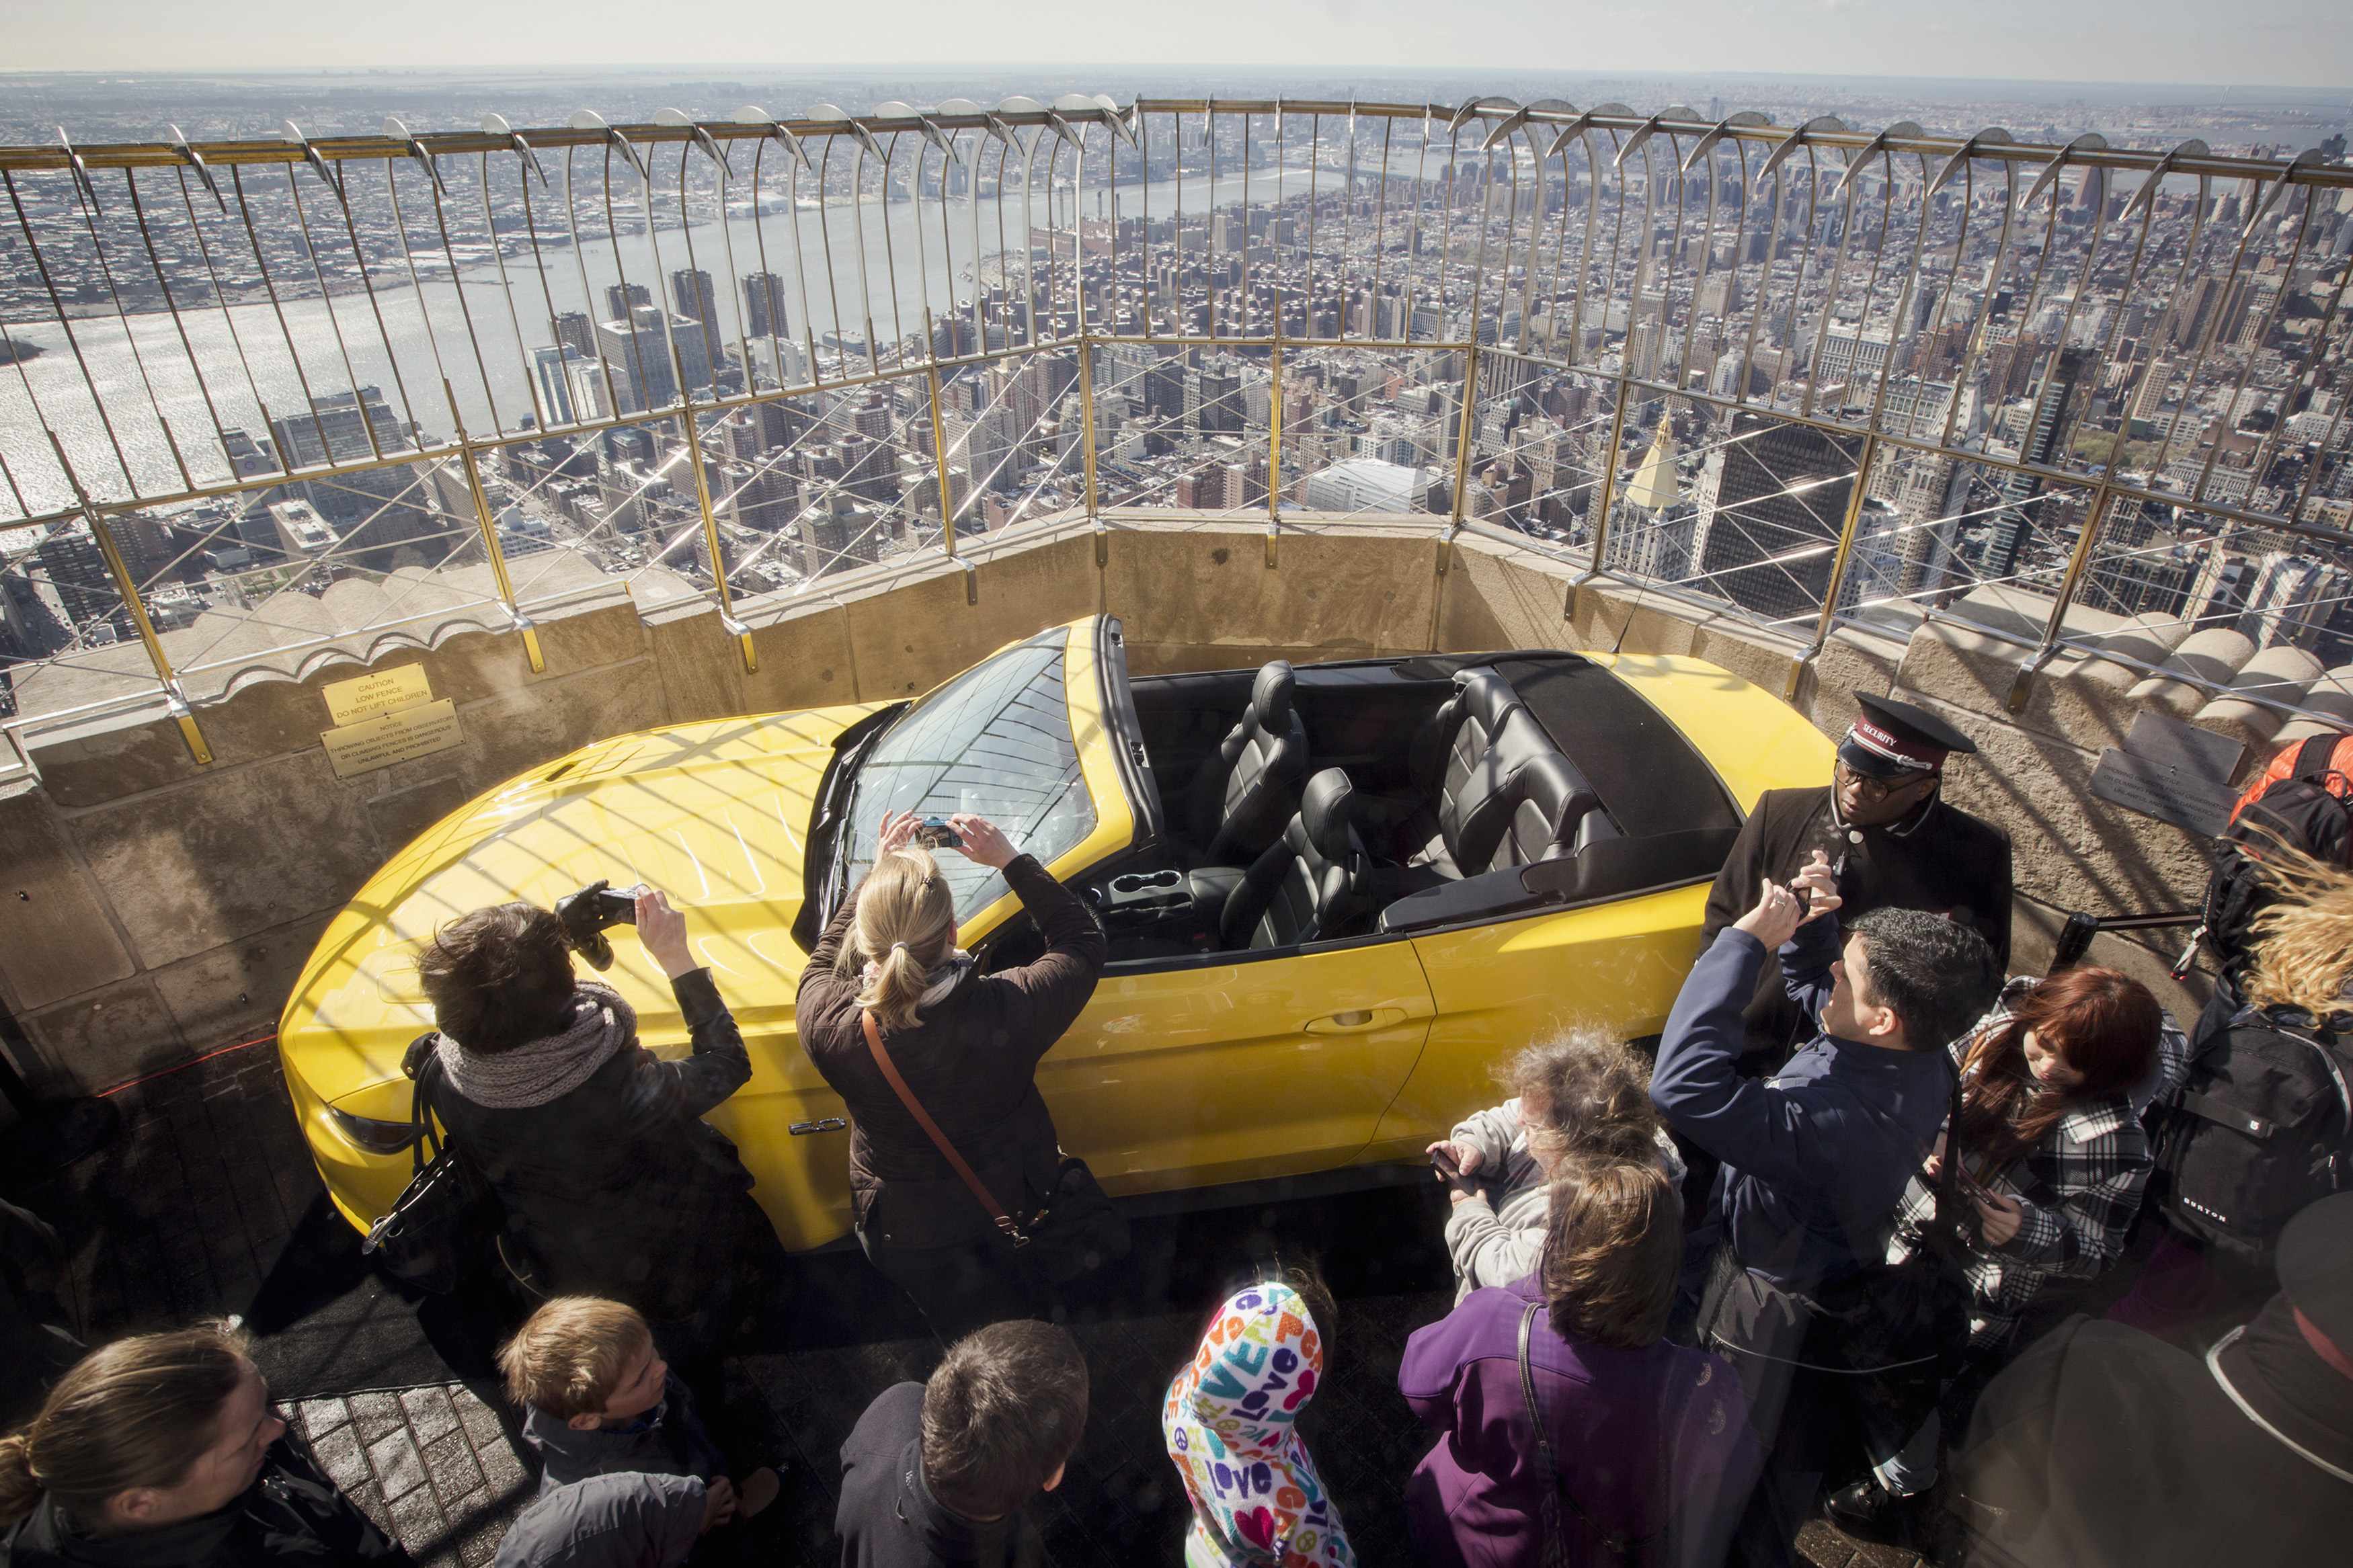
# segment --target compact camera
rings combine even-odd
[[[567,945],[600,972],[608,969],[614,961],[613,949],[604,931],[616,924],[634,924],[636,900],[649,889],[644,884],[624,889],[612,889],[608,879],[599,879],[560,900],[554,906]]]
[[[913,837],[916,842],[927,847],[935,849],[961,847],[963,840],[947,818],[937,816],[923,818],[916,826]]]

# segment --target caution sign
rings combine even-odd
[[[322,731],[322,739],[332,768],[339,777],[345,777],[458,747],[463,739],[453,700],[444,699],[385,713]]]
[[[421,664],[408,664],[325,685],[322,689],[334,725],[351,725],[365,719],[429,702],[433,698],[427,671]]]

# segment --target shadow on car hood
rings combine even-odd
[[[408,1042],[433,1025],[414,970],[417,946],[442,923],[481,906],[519,900],[546,907],[595,879],[661,888],[686,911],[694,954],[708,965],[745,1034],[789,1032],[794,993],[807,955],[788,934],[802,900],[802,858],[812,800],[839,731],[871,709],[847,706],[666,728],[602,742],[539,767],[459,809],[392,858],[331,923],[291,995],[281,1022],[280,1053],[313,1096],[332,1104],[358,1093],[365,1114],[406,1113],[406,1084],[389,1089]],[[687,1040],[667,981],[626,928],[610,931],[616,961],[602,975],[577,959],[578,973],[615,986],[638,1011],[641,1041],[658,1050]]]

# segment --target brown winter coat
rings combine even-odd
[[[1036,1065],[1084,1008],[1106,960],[1106,938],[1091,910],[1028,854],[1007,866],[1004,878],[1036,922],[1047,950],[1036,962],[993,974],[967,973],[946,996],[922,1008],[913,1028],[881,1030],[886,1049],[916,1097],[1000,1203],[1025,1210],[1051,1185],[1057,1157],[1056,1130],[1033,1079]],[[995,1235],[995,1226],[901,1102],[871,1058],[857,1004],[860,978],[835,971],[857,902],[847,897],[819,940],[801,979],[796,1015],[801,1045],[822,1077],[843,1098],[853,1123],[849,1159],[854,1209],[860,1226],[894,1247],[923,1247],[976,1241]]]

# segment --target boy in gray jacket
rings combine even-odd
[[[1640,1057],[1622,1042],[1602,1031],[1578,1028],[1525,1048],[1495,1075],[1514,1098],[1468,1117],[1428,1151],[1453,1202],[1445,1234],[1458,1281],[1458,1304],[1476,1288],[1510,1285],[1535,1271],[1549,1219],[1549,1185],[1553,1172],[1571,1150],[1598,1150],[1631,1159],[1649,1148],[1672,1180],[1681,1183],[1684,1167],[1646,1093],[1650,1073]]]
[[[516,1521],[500,1552],[500,1568],[675,1568],[702,1532],[737,1518],[751,1518],[773,1502],[781,1488],[775,1469],[762,1467],[736,1488],[682,1381],[670,1373],[641,1315],[629,1306],[598,1297],[557,1297],[540,1307],[499,1354],[509,1395],[525,1411],[523,1435],[543,1462],[541,1494]]]

